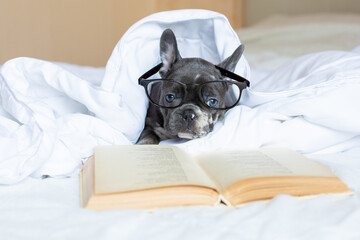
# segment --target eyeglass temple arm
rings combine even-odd
[[[221,74],[232,79],[236,80],[240,82],[244,82],[247,86],[248,87],[250,86],[250,82],[248,80],[241,76],[227,70],[216,65],[214,66],[219,70]]]
[[[250,86],[250,82],[246,79],[234,73],[227,70],[216,65],[214,66],[225,76],[238,81],[240,82],[244,82],[248,87]],[[154,67],[140,76],[138,80],[138,84],[141,84],[141,80],[146,79],[157,73],[161,68],[163,64],[161,63],[160,63]]]
[[[161,68],[163,64],[161,63],[157,65],[139,77],[138,82],[140,85],[141,80],[146,79],[157,73]]]

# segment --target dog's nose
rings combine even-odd
[[[189,124],[190,123],[197,117],[193,110],[189,109],[187,110],[186,110],[182,113],[182,117],[184,121],[185,121]]]

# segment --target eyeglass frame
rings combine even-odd
[[[182,101],[180,105],[174,106],[164,106],[160,105],[152,100],[148,93],[147,86],[151,82],[160,80],[176,82],[176,83],[187,86],[188,85],[199,85],[199,86],[203,85],[207,83],[216,82],[230,82],[233,84],[237,85],[239,87],[240,91],[239,97],[235,103],[229,107],[221,108],[217,108],[211,107],[203,103],[203,101],[199,101],[207,107],[212,109],[225,110],[231,109],[233,107],[237,105],[240,100],[242,90],[250,86],[250,82],[245,78],[232,72],[225,69],[216,65],[214,65],[216,69],[218,69],[222,75],[236,81],[226,80],[221,80],[209,81],[204,83],[198,84],[186,84],[170,79],[147,79],[155,74],[160,70],[163,65],[164,64],[160,63],[159,64],[149,70],[139,77],[138,82],[138,84],[144,87],[147,96],[150,102],[155,105],[161,108],[176,108],[184,104]],[[245,83],[246,87],[240,86],[241,83]],[[186,96],[187,92],[185,86],[185,92],[184,99]],[[201,100],[201,95],[199,92],[199,96]]]

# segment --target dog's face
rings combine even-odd
[[[224,114],[224,110],[217,110],[208,107],[201,98],[199,91],[199,86],[206,82],[213,81],[216,79],[221,79],[221,75],[217,69],[210,63],[202,59],[180,59],[172,65],[171,69],[161,74],[164,79],[170,79],[174,81],[182,83],[186,90],[186,94],[179,92],[174,85],[171,81],[164,83],[158,93],[159,101],[165,106],[173,97],[182,98],[182,105],[175,108],[161,108],[160,111],[164,120],[164,128],[171,136],[175,136],[181,138],[192,139],[202,137],[206,135],[213,130],[214,125],[218,120],[223,118]],[[224,89],[208,89],[208,91],[216,92],[220,100],[224,94]],[[207,104],[211,104],[209,101]]]
[[[159,72],[163,80],[162,82],[152,87],[151,92],[151,99],[153,99],[161,105],[167,107],[160,107],[150,104],[146,121],[146,126],[138,143],[154,143],[154,141],[149,141],[148,133],[152,131],[157,136],[157,140],[161,140],[175,138],[181,138],[192,139],[202,137],[206,135],[213,130],[215,123],[223,118],[225,110],[214,109],[224,107],[224,100],[227,89],[218,82],[225,78],[214,65],[201,58],[181,58],[178,50],[175,36],[171,30],[167,29],[163,33],[160,40],[160,55],[162,63],[162,67]],[[230,71],[233,71],[243,52],[243,48],[241,44],[231,56],[218,65]],[[214,84],[207,84],[212,81]]]

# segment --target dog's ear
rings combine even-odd
[[[218,66],[223,68],[229,71],[234,71],[237,64],[242,55],[244,50],[244,46],[242,45],[240,45],[234,52],[233,54],[220,63],[219,62]]]
[[[160,55],[163,66],[161,68],[159,72],[162,78],[166,75],[166,74],[171,68],[174,63],[180,59],[181,59],[181,57],[178,50],[177,45],[176,37],[171,29],[166,29],[162,34],[160,41]]]

